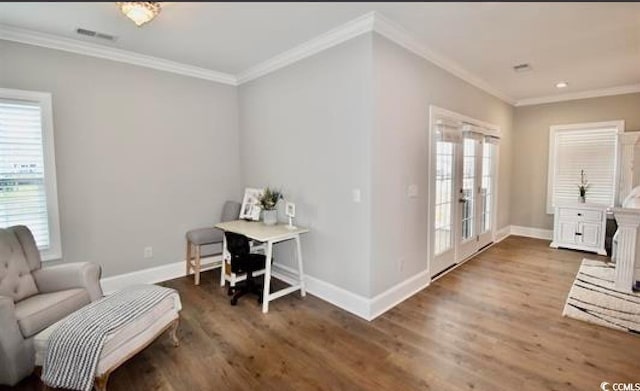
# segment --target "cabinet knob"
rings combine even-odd
[[[575,233],[576,236],[582,236],[582,233]]]
[[[581,216],[582,216],[582,213],[579,213],[576,215]]]

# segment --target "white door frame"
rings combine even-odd
[[[469,124],[482,129],[482,134],[499,138],[502,132],[498,126],[433,105],[429,105],[429,124],[427,132],[427,148],[429,152],[428,163],[428,184],[429,188],[428,197],[428,268],[430,272],[431,278],[442,271],[442,262],[438,263],[441,259],[436,260],[435,252],[435,235],[434,222],[435,216],[435,157],[436,145],[435,141],[437,120],[442,120],[450,123]],[[494,149],[493,166],[494,170],[493,175],[492,192],[493,196],[492,203],[491,219],[490,240],[487,244],[495,240],[497,217],[499,179],[498,175],[499,161],[499,144]],[[453,266],[465,260],[458,257],[457,252],[459,232],[455,232],[453,236],[454,243],[451,249],[437,256],[443,258]],[[460,209],[458,199],[457,187],[454,187],[453,196],[456,204],[454,208],[454,229],[459,230],[460,223],[458,224]],[[462,144],[454,146],[454,155],[457,149],[462,148]],[[460,167],[454,167],[455,171]],[[476,212],[476,224],[478,214]]]

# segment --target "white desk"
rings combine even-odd
[[[224,222],[215,225],[215,227],[226,232],[231,232],[243,235],[249,238],[266,244],[266,248],[265,252],[266,260],[264,279],[263,298],[262,309],[263,313],[267,313],[269,302],[300,289],[301,297],[306,295],[304,280],[300,238],[300,234],[309,232],[308,229],[298,227],[294,229],[289,229],[286,224],[279,224],[272,226],[267,226],[261,222],[257,222],[241,220],[234,220],[236,221]],[[271,263],[273,247],[273,244],[291,239],[295,240],[297,249],[298,272],[299,284],[283,289],[270,294],[271,271],[272,267]],[[225,286],[224,269],[224,264],[227,251],[226,237],[224,237],[223,244],[223,267],[221,271],[221,286]]]

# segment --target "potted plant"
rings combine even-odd
[[[259,205],[262,210],[263,217],[263,221],[265,225],[275,225],[277,222],[277,205],[279,200],[283,198],[282,191],[266,187],[258,200]]]
[[[579,194],[579,202],[584,203],[585,203],[586,199],[586,192],[590,185],[586,179],[585,180],[585,175],[584,170],[581,170],[580,176],[581,178],[579,186],[578,184]]]

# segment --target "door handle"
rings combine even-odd
[[[468,202],[468,199],[464,198],[460,198],[459,201],[460,203],[464,203]]]

